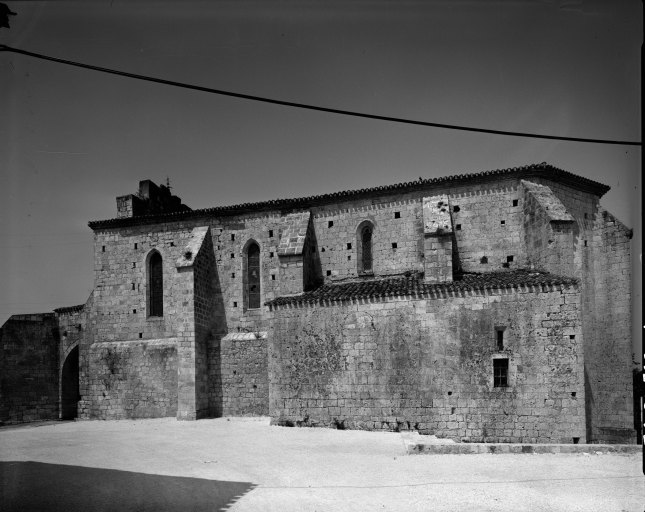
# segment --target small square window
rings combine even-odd
[[[271,280],[274,281],[275,281],[276,277],[275,274],[272,274],[271,276]]]
[[[234,300],[233,305],[234,308],[238,307],[238,303],[235,301]]]
[[[136,268],[136,262],[133,262],[132,264],[132,268]]]
[[[394,212],[394,217],[395,219],[399,219],[400,217],[400,212],[396,211],[398,212]]]
[[[235,278],[235,273],[231,273],[231,278]]]
[[[139,333],[139,338],[142,339],[143,337],[143,333]]]
[[[274,235],[273,234],[273,230],[269,230],[269,236],[271,239]]]
[[[171,247],[174,247],[175,245],[173,241],[171,241],[170,244]]]
[[[136,311],[138,310],[134,309],[132,310],[133,314],[136,314],[138,312]]]
[[[512,202],[512,206],[515,207],[517,207],[519,202],[517,201],[519,200],[515,199]]]
[[[453,208],[453,212],[458,212],[460,211],[460,207],[457,205],[456,204]]]
[[[509,263],[513,262],[514,258],[513,255],[509,255],[508,257],[507,255],[507,263]]]
[[[348,261],[351,261],[351,255],[348,255],[347,258]]]
[[[352,245],[351,243],[347,243],[347,249],[350,250],[352,249]]]
[[[462,225],[460,224],[456,224],[456,230],[459,231],[462,229]]]
[[[333,227],[334,223],[333,221],[328,221],[328,228],[329,228]]]
[[[395,242],[392,243],[392,248],[395,249],[398,247],[397,243]]]
[[[569,335],[569,339],[572,340],[574,340],[575,339],[575,335]]]
[[[331,276],[332,275],[332,271],[331,270],[327,270],[326,273],[327,276]]]
[[[480,263],[483,264],[487,264],[488,262],[488,258],[485,256],[484,256],[480,259]]]
[[[231,259],[235,258],[235,254],[233,253],[230,254]]]
[[[494,379],[494,387],[508,387],[508,359],[504,358],[504,359],[493,359]]]
[[[503,225],[505,225],[505,220],[501,220],[500,224]]]
[[[274,256],[274,252],[270,252],[270,258],[273,258]]]

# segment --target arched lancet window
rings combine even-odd
[[[374,225],[369,221],[363,221],[358,227],[357,231],[358,269],[358,273],[369,273],[373,271],[373,263],[372,240]]]
[[[159,252],[155,251],[150,255],[148,263],[148,316],[160,317],[163,316],[163,277],[162,258]]]
[[[246,287],[246,304],[248,309],[255,309],[260,308],[261,300],[260,262],[260,249],[257,243],[252,242],[248,244],[246,251],[246,270],[245,275]]]

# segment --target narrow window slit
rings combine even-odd
[[[504,328],[500,328],[496,330],[497,340],[497,349],[500,351],[504,350]]]

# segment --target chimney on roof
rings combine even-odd
[[[171,194],[169,186],[159,185],[150,180],[142,180],[139,184],[139,188],[137,193],[118,197],[116,198],[117,204],[117,218],[134,217],[167,213],[172,213],[191,210],[190,208],[182,203],[180,197]]]

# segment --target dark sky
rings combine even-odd
[[[374,114],[477,127],[577,137],[640,141],[640,52],[642,40],[642,4],[639,0],[371,1],[114,2],[6,2],[18,15],[10,18],[11,29],[0,29],[0,43],[65,59],[224,90]],[[86,221],[116,217],[115,196],[136,192],[139,179],[170,180],[175,192],[192,208],[309,195],[395,183],[414,179],[519,166],[543,161],[612,186],[601,203],[635,231],[633,250],[640,273],[640,147],[550,141],[460,132],[346,117],[235,99],[108,75],[4,52],[0,54],[0,265],[0,323],[13,313],[48,311],[52,308],[83,303],[92,289],[92,236]]]

